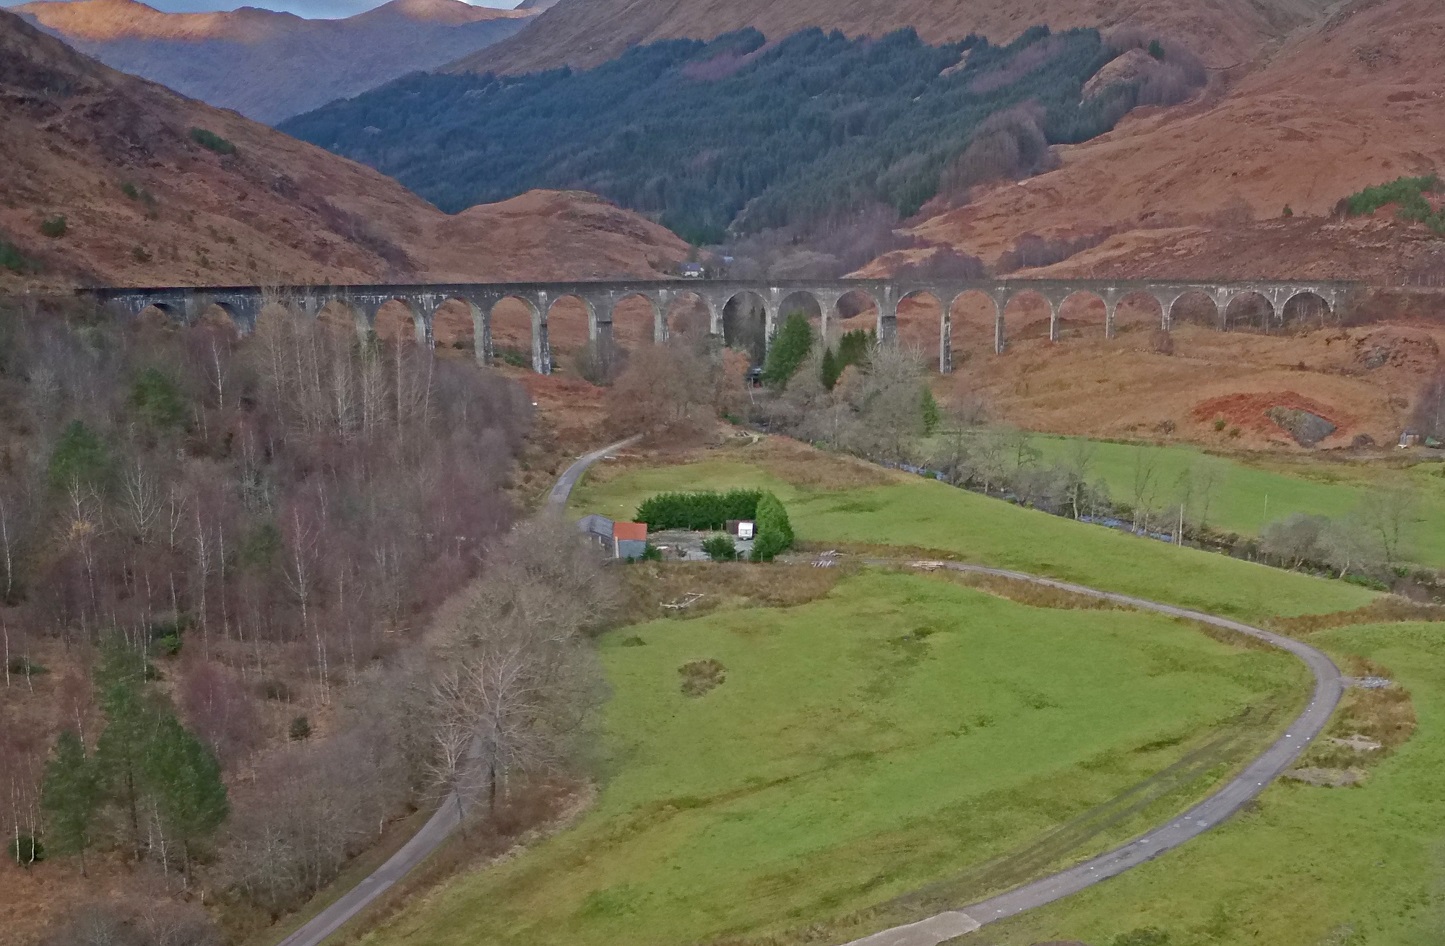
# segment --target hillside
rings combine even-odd
[[[1106,136],[1059,150],[1061,167],[1016,187],[1012,183],[975,195],[970,205],[918,220],[909,232],[925,243],[955,246],[993,262],[1025,232],[1048,236],[1111,232],[1106,242],[1058,264],[1049,272],[1066,273],[1243,277],[1264,275],[1357,276],[1392,282],[1425,278],[1441,269],[1445,243],[1422,226],[1398,224],[1388,209],[1371,218],[1335,219],[1331,213],[1340,199],[1365,187],[1445,167],[1445,140],[1439,131],[1438,100],[1445,71],[1445,9],[1428,0],[1380,0],[1349,5],[1325,22],[1301,32],[1231,88],[1187,107],[1133,114]],[[887,272],[905,258],[894,255],[867,271]]]
[[[1030,174],[1044,161],[1049,143],[1085,140],[1106,130],[1151,92],[1147,78],[1174,70],[1155,92],[1175,96],[1204,79],[1204,70],[1183,51],[1131,52],[1145,60],[1138,76],[1085,96],[1085,85],[1122,51],[1091,30],[1052,31],[1037,26],[1003,47],[977,37],[933,47],[907,29],[867,42],[811,28],[771,44],[754,29],[710,41],[677,40],[646,44],[590,71],[549,73],[500,79],[491,75],[412,75],[381,89],[295,118],[280,126],[289,133],[378,168],[449,211],[535,188],[580,187],[652,216],[697,244],[721,244],[729,233],[807,227],[880,204],[909,217],[938,192],[999,174]]]
[[[472,6],[459,0],[394,0],[374,9],[340,20],[311,20],[249,6],[231,12],[165,13],[135,0],[44,0],[14,8],[18,13],[80,50],[115,68],[156,81],[187,95],[270,124],[338,98],[352,96],[413,71],[430,69],[478,51],[521,30],[532,18],[526,13]]]
[[[1127,22],[1186,41],[1212,67],[1229,67],[1247,59],[1258,47],[1315,18],[1329,0],[1215,0],[1181,3],[1139,3],[1134,0],[811,0],[561,0],[538,19],[537,26],[487,52],[463,58],[453,67],[460,70],[524,72],[564,65],[591,67],[615,57],[632,45],[677,37],[707,39],[752,26],[774,40],[810,27],[841,30],[851,36],[878,36],[911,26],[929,43],[953,42],[974,33],[1005,43],[1037,23],[1059,30],[1077,27],[1108,27]]]
[[[114,284],[208,284],[396,279],[538,279],[564,274],[646,276],[668,261],[684,258],[688,248],[665,230],[585,195],[527,195],[496,208],[479,208],[462,217],[450,218],[388,178],[229,112],[212,108],[88,59],[9,13],[0,11],[0,166],[5,168],[4,200],[0,204],[0,261],[0,288],[69,285],[78,279]],[[215,153],[192,138],[192,129],[203,129],[231,146],[232,154]]]

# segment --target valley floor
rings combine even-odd
[[[1096,851],[1168,816],[1274,735],[1308,689],[1305,671],[1286,655],[1214,640],[1187,624],[1132,611],[1025,605],[941,578],[872,572],[844,576],[822,598],[787,609],[726,608],[692,620],[660,620],[612,632],[601,643],[613,697],[606,713],[602,793],[595,809],[576,827],[495,868],[460,878],[383,926],[367,942],[638,944],[729,941],[803,942],[825,925],[842,940],[908,912],[893,899],[941,881],[950,895],[970,899],[1020,880],[1017,871],[1037,870]],[[1015,852],[1058,824],[1098,807],[1188,757],[1188,776],[1146,794],[1141,810],[1120,809],[1041,863],[979,865]],[[792,580],[778,565],[774,581]]]

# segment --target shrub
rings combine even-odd
[[[733,537],[729,535],[718,535],[710,538],[704,542],[702,548],[712,561],[719,562],[737,561],[738,553]]]
[[[309,720],[305,715],[293,717],[288,728],[288,735],[291,740],[296,741],[300,741],[308,739],[312,733],[312,729]]]
[[[1148,49],[1149,54],[1155,59],[1161,61],[1165,59],[1165,50],[1160,40],[1155,39],[1150,42]]]
[[[273,678],[262,681],[258,688],[260,693],[265,699],[280,702],[293,702],[293,692],[285,681]]]
[[[151,253],[141,246],[138,245],[132,248],[131,254],[133,259],[138,263],[149,263],[153,258]]]
[[[1390,591],[1390,585],[1378,579],[1365,575],[1350,573],[1343,578],[1343,581],[1379,592],[1386,592]]]
[[[270,566],[277,558],[283,549],[283,540],[279,529],[273,522],[265,522],[243,536],[236,553],[239,567],[263,570]]]
[[[206,129],[195,127],[190,129],[189,136],[194,142],[207,149],[221,155],[231,155],[235,153],[235,146],[228,140]]]
[[[493,352],[494,359],[512,367],[527,369],[532,367],[531,354],[508,348],[495,348]]]
[[[686,696],[701,697],[725,682],[726,674],[725,666],[717,659],[708,659],[691,661],[679,667],[679,673],[682,678],[681,689]]]
[[[1324,544],[1326,534],[1330,524],[1326,517],[1301,513],[1294,513],[1287,517],[1267,524],[1260,533],[1260,548],[1265,554],[1286,568],[1297,568],[1306,563],[1322,561],[1329,556]]]
[[[594,340],[588,342],[577,354],[574,363],[574,367],[579,377],[596,386],[608,386],[615,380],[623,365],[622,353],[615,343],[610,340]]]
[[[74,482],[100,490],[109,483],[112,467],[110,454],[100,438],[81,421],[75,420],[66,428],[55,448],[49,464],[48,477],[51,486],[58,491],[67,490]]]
[[[39,270],[38,264],[23,255],[15,245],[0,238],[0,266],[18,274],[23,274],[35,272]]]
[[[182,638],[185,622],[181,619],[158,623],[151,625],[150,632],[150,637],[153,648],[166,656],[177,656],[182,648]]]
[[[1154,353],[1173,356],[1175,350],[1174,340],[1171,333],[1163,329],[1156,329],[1151,336],[1150,348]]]
[[[791,548],[794,542],[794,536],[786,510],[782,503],[772,493],[764,493],[758,503],[756,516],[757,536],[754,542],[752,556],[754,562],[771,562],[775,557]]]
[[[141,419],[153,427],[160,429],[180,429],[186,426],[189,414],[185,398],[179,386],[170,376],[156,368],[146,368],[136,379],[132,386],[129,401],[131,407]]]
[[[1291,205],[1285,205],[1282,212],[1282,216],[1285,218],[1291,218],[1295,215]]]
[[[45,860],[44,846],[39,838],[31,835],[21,834],[13,838],[8,845],[8,853],[17,865],[26,866]]]
[[[17,675],[29,677],[49,673],[48,668],[36,662],[25,656],[14,656],[9,661],[7,665],[8,672],[13,675]]]
[[[1348,216],[1371,215],[1382,207],[1393,204],[1398,206],[1397,218],[1411,222],[1424,223],[1437,235],[1445,235],[1445,211],[1435,211],[1426,193],[1439,193],[1445,186],[1436,174],[1419,177],[1402,177],[1388,183],[1367,188],[1344,199],[1338,209]]]
[[[1222,417],[1216,417],[1213,423],[1213,427],[1216,432],[1223,432],[1227,425],[1227,421]]]
[[[68,229],[68,221],[64,214],[57,214],[46,217],[41,223],[39,228],[42,235],[51,238],[58,238],[64,235]]]
[[[646,523],[652,532],[669,529],[706,530],[723,530],[728,520],[753,520],[757,518],[759,503],[763,495],[762,491],[738,489],[724,493],[715,492],[665,493],[650,498],[642,503],[636,514],[637,521]]]

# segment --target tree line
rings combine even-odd
[[[1377,587],[1388,587],[1408,572],[1408,531],[1418,501],[1409,489],[1374,489],[1347,515],[1332,518],[1298,512],[1267,523],[1258,536],[1243,536],[1219,529],[1212,518],[1226,474],[1222,465],[1205,458],[1171,477],[1161,472],[1154,450],[1140,447],[1124,487],[1104,481],[1094,466],[1095,445],[1085,439],[1074,441],[1047,460],[1030,433],[991,421],[985,404],[968,400],[943,409],[930,392],[922,356],[899,344],[880,344],[863,332],[848,333],[829,345],[816,336],[804,316],[794,313],[779,331],[763,375],[773,395],[754,403],[748,414],[751,423],[825,447],[933,477],[953,485],[1061,516],[1106,525],[1178,544],[1185,542],[1290,569],[1306,569]],[[1432,381],[1425,393],[1445,390],[1445,386]]]
[[[828,219],[879,203],[910,216],[944,188],[1038,170],[1050,144],[1081,141],[1106,132],[1140,99],[1143,80],[1112,85],[1085,99],[1082,87],[1116,52],[1093,30],[1050,31],[1036,26],[1005,46],[975,36],[936,47],[925,43],[909,28],[878,38],[856,38],[810,28],[771,45],[754,29],[707,41],[673,40],[645,44],[585,73],[565,68],[531,75],[418,74],[284,122],[288,133],[376,167],[449,212],[541,187],[586,189],[650,215],[696,244],[718,244],[731,232],[752,232]]]

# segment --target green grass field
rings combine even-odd
[[[1129,593],[1227,615],[1259,620],[1274,616],[1349,610],[1369,602],[1373,593],[1351,585],[1277,570],[1216,554],[1177,547],[1047,515],[917,477],[898,474],[884,485],[838,490],[795,486],[732,453],[729,458],[682,465],[634,469],[595,484],[586,482],[573,494],[572,510],[630,518],[642,500],[658,492],[681,489],[760,487],[774,490],[784,502],[801,541],[878,543],[936,549],[967,560],[1070,580],[1095,587]],[[818,453],[817,464],[839,462]]]
[[[370,943],[666,946],[786,933],[874,906],[1010,850],[1159,772],[1211,734],[1236,725],[1244,707],[1274,706],[1272,723],[1255,722],[1257,740],[1295,710],[1308,685],[1305,669],[1283,654],[1219,643],[1191,626],[1149,614],[1109,610],[1062,610],[1022,605],[939,578],[870,571],[843,579],[826,598],[792,608],[726,610],[688,621],[664,620],[612,632],[600,644],[613,695],[605,713],[606,774],[597,804],[576,826],[497,866],[461,877],[400,913],[365,939]],[[683,695],[679,667],[701,658],[721,661],[726,681],[700,698]],[[1153,809],[1093,839],[1093,850],[1164,816]]]
[[[1360,654],[1385,665],[1411,693],[1420,724],[1412,739],[1374,768],[1362,787],[1329,789],[1284,781],[1268,788],[1252,814],[1241,815],[1175,852],[1067,900],[956,942],[1015,946],[1056,939],[1108,944],[1122,932],[1152,926],[1169,934],[1168,946],[1433,946],[1445,942],[1445,795],[1440,776],[1445,770],[1445,627],[1435,623],[1353,627],[1314,635],[1311,640],[1336,655]]]
[[[1140,445],[1093,441],[1088,479],[1106,482],[1114,501],[1131,503],[1137,475],[1151,466],[1157,506],[1177,505],[1181,479],[1187,476],[1195,480],[1212,473],[1216,484],[1206,515],[1211,528],[1256,537],[1266,524],[1297,512],[1339,518],[1357,507],[1369,491],[1383,487],[1413,487],[1419,500],[1403,551],[1409,560],[1435,567],[1445,567],[1445,479],[1432,474],[1443,468],[1438,464],[1422,464],[1410,469],[1319,461],[1286,464],[1276,460],[1274,469],[1208,454],[1195,447]],[[1077,439],[1037,435],[1030,438],[1045,463],[1065,458],[1077,450]]]

